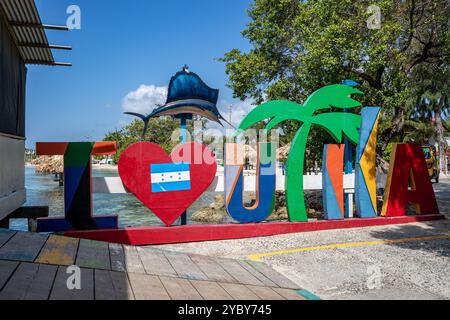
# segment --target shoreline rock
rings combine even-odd
[[[202,223],[212,223],[216,224],[224,222],[223,221],[228,215],[225,208],[224,201],[224,195],[218,195],[214,197],[214,202],[208,206],[201,209],[197,211],[191,215],[190,220]]]

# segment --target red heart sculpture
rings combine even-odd
[[[123,152],[119,160],[118,167],[119,174],[125,187],[132,193],[169,227],[210,185],[214,179],[217,168],[215,157],[207,147],[197,142],[193,142],[177,146],[172,152],[170,156],[157,144],[148,142],[140,142],[132,145]]]

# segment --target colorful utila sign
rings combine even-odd
[[[303,173],[308,134],[317,126],[324,127],[337,144],[324,145],[322,174],[324,220],[346,220],[343,182],[344,178],[344,139],[348,139],[356,147],[354,191],[357,217],[348,219],[384,219],[406,215],[406,208],[409,203],[415,204],[416,215],[438,215],[439,211],[421,147],[415,144],[398,144],[393,147],[389,172],[380,217],[377,205],[376,164],[376,150],[377,130],[381,107],[364,107],[351,96],[363,93],[353,87],[341,84],[324,87],[313,93],[302,105],[288,101],[270,101],[255,108],[244,118],[236,132],[236,136],[257,124],[266,121],[265,130],[270,130],[285,120],[297,120],[301,125],[293,141],[287,160],[285,185],[287,209],[290,223],[308,222],[303,189]],[[130,146],[120,157],[118,168],[122,184],[169,227],[208,189],[216,176],[217,166],[215,156],[205,145],[197,142],[190,142],[178,145],[169,156],[159,145],[149,142],[139,142]],[[105,143],[37,143],[37,155],[64,155],[65,191],[65,218],[39,219],[39,231],[118,229],[117,216],[97,217],[92,216],[91,177],[91,155],[115,153],[115,142]],[[242,224],[264,222],[274,209],[276,190],[276,148],[273,143],[259,143],[257,154],[256,177],[256,200],[250,208],[243,202],[244,182],[244,164],[243,153],[244,145],[236,143],[225,144],[224,196],[226,210],[235,221]],[[356,108],[360,108],[360,115],[350,111]],[[275,221],[264,226],[276,225]]]

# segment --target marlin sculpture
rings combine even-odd
[[[198,75],[192,72],[191,73],[186,65],[181,71],[171,78],[169,85],[167,101],[164,105],[157,107],[150,115],[144,115],[133,112],[125,112],[125,114],[135,116],[141,119],[144,123],[144,128],[142,137],[144,137],[148,128],[149,120],[154,117],[165,116],[170,116],[178,118],[192,118],[192,115],[198,115],[218,123],[223,126],[221,120],[233,127],[219,112],[217,105],[219,90],[213,89],[206,85]]]

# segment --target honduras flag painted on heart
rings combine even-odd
[[[164,163],[162,164],[150,164],[151,184],[151,191],[155,193],[163,192],[180,191],[191,190],[190,175],[190,168],[188,163]]]

